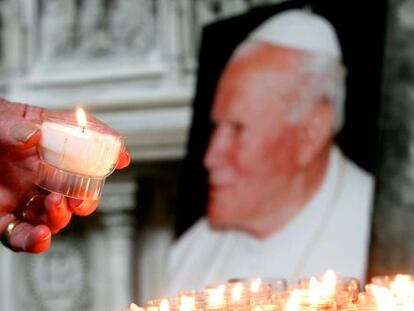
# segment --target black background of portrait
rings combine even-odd
[[[187,148],[187,153],[182,165],[176,212],[176,235],[180,235],[200,217],[205,213],[207,194],[207,173],[203,166],[202,160],[208,144],[212,126],[210,119],[210,111],[218,78],[233,50],[252,30],[269,17],[281,11],[292,8],[310,7],[314,12],[326,17],[335,27],[341,44],[344,62],[347,69],[347,81],[346,118],[344,127],[337,137],[337,142],[346,155],[359,165],[368,171],[375,173],[376,164],[375,160],[377,142],[379,106],[380,106],[382,65],[383,59],[386,0],[375,1],[323,0],[294,0],[275,5],[258,7],[244,14],[217,22],[207,26],[203,30],[199,54],[198,78],[193,106],[193,116]]]

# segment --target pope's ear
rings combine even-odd
[[[308,165],[331,141],[333,133],[333,112],[332,105],[326,101],[322,100],[315,104],[313,108],[303,120],[300,129],[300,145],[298,159],[299,165],[304,166]]]

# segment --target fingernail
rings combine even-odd
[[[50,239],[51,237],[51,232],[47,232],[49,233],[43,238],[42,237],[42,241],[45,241]]]
[[[28,141],[39,129],[40,127],[39,125],[27,122],[23,122],[15,125],[10,129],[10,133],[13,138],[18,141],[24,143]]]
[[[126,153],[125,158],[127,163],[129,164],[131,160],[131,157],[129,153],[130,152]]]
[[[72,198],[73,204],[71,205],[75,208],[80,208],[84,201],[83,200],[73,199]]]
[[[125,153],[122,153],[119,160],[122,164],[122,166],[118,166],[118,168],[123,168],[127,167],[130,163],[131,159],[130,154],[127,152],[123,152]]]

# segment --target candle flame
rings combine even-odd
[[[179,310],[182,311],[190,311],[194,309],[195,307],[195,298],[193,297],[186,296],[182,296],[180,299],[180,303]]]
[[[317,305],[319,301],[320,291],[319,287],[320,285],[316,278],[315,277],[311,277],[309,285],[309,288],[308,292],[309,296],[308,298],[309,304],[313,305]]]
[[[167,299],[162,299],[160,303],[160,307],[159,310],[162,311],[169,311],[170,307],[169,309],[169,303]]]
[[[308,293],[309,295],[308,300],[311,305],[317,305],[333,298],[335,294],[336,282],[336,275],[332,270],[328,270],[324,275],[321,282],[317,282],[319,281],[313,276],[310,280]]]
[[[387,311],[391,310],[408,311],[414,310],[414,282],[410,275],[402,275],[398,274],[391,282],[383,285],[378,285],[372,284],[368,285],[368,289],[371,293],[377,305],[377,311]]]
[[[243,292],[243,287],[241,283],[237,283],[233,288],[231,292],[231,297],[233,301],[239,301],[241,300],[242,290]]]
[[[390,288],[393,293],[399,296],[405,296],[407,297],[414,294],[414,283],[409,275],[404,275],[398,274],[395,278],[395,280],[390,284]]]
[[[299,311],[300,306],[300,302],[301,292],[298,290],[293,290],[290,295],[289,298],[289,299],[286,305],[285,311]]]
[[[79,126],[82,130],[83,132],[86,128],[87,124],[87,117],[85,111],[80,107],[79,106],[76,110],[76,116],[77,122]]]
[[[130,307],[131,311],[144,311],[144,309],[133,303],[131,303],[129,309]]]
[[[374,297],[378,307],[378,311],[388,311],[393,310],[393,299],[391,291],[387,288],[373,285],[371,288],[372,293]]]
[[[208,290],[207,303],[208,305],[212,306],[216,306],[224,304],[224,298],[225,286],[223,285],[221,285],[216,288],[210,289]]]
[[[322,282],[322,287],[321,289],[322,293],[320,293],[324,296],[332,296],[335,294],[336,282],[336,277],[335,273],[331,270],[326,270],[328,271],[324,274]]]
[[[259,278],[255,279],[255,280],[251,282],[250,290],[255,293],[259,291],[262,281],[260,278]]]

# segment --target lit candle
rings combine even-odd
[[[206,300],[206,310],[225,310],[226,308],[225,291],[225,285],[219,285],[221,286],[213,287],[209,287],[205,290]]]
[[[179,308],[178,306],[179,311],[191,311],[195,310],[196,306],[196,302],[194,297],[184,295],[180,297],[179,304]]]
[[[159,310],[162,311],[170,311],[170,305],[167,299],[162,299],[160,305]]]
[[[131,311],[144,311],[146,310],[133,303],[131,303],[129,308],[130,308]]]
[[[234,310],[239,310],[237,311],[246,310],[250,310],[250,298],[248,289],[246,288],[244,283],[240,282],[228,282],[227,285],[227,307],[229,311]]]
[[[338,301],[342,308],[342,294],[337,296],[336,289],[336,277],[333,271],[329,270],[324,274],[322,281],[318,281],[315,277],[311,277],[307,289],[297,289],[297,291],[294,298],[295,302],[298,294],[300,298],[300,310],[304,310],[313,309],[319,310],[319,308],[330,310],[330,308],[337,306]],[[341,301],[336,300],[339,296]],[[290,307],[291,310],[294,307]]]
[[[123,136],[106,133],[103,127],[96,124],[88,123],[86,115],[80,107],[77,112],[77,123],[67,119],[55,119],[51,118],[47,119],[42,123],[41,132],[41,137],[39,145],[39,152],[41,160],[38,177],[37,184],[42,187],[50,191],[60,193],[70,197],[81,199],[98,199],[100,195],[106,177],[113,172],[123,145]]]
[[[265,282],[263,282],[261,278],[257,278],[250,283],[250,304],[252,305],[263,304],[267,302],[270,298],[271,291],[271,287],[269,283]]]
[[[398,275],[394,277],[387,276],[385,277],[377,277],[372,280],[377,284],[368,284],[366,287],[367,292],[365,293],[366,301],[372,303],[372,300],[378,311],[386,311],[390,310],[395,311],[403,311],[414,310],[414,283],[411,276],[407,275]]]
[[[183,290],[178,293],[178,301],[179,305],[178,307],[179,311],[187,311],[204,310],[205,308],[205,296],[204,292],[200,291],[191,290],[189,291]]]
[[[289,297],[289,299],[285,307],[284,311],[299,311],[300,309],[300,305],[301,291],[297,289],[296,289],[292,291]]]

